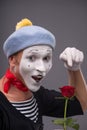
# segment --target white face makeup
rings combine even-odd
[[[28,48],[23,51],[22,57],[20,62],[19,71],[26,85],[30,90],[34,92],[38,90],[40,87],[42,79],[44,78],[51,68],[52,66],[52,48],[48,46],[44,45],[40,45],[38,46],[33,46]]]

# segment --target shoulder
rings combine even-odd
[[[3,87],[5,80],[6,80],[4,76],[0,79],[0,91],[3,91]]]
[[[51,90],[46,88],[42,86],[40,88],[36,93],[37,94],[42,94],[40,95],[46,94],[59,95],[60,95],[60,92],[53,89],[51,89]]]
[[[36,92],[34,94],[36,98],[41,98],[39,99],[43,101],[47,101],[51,100],[51,101],[55,99],[55,97],[60,97],[61,96],[60,92],[59,92],[55,90],[50,90],[42,86],[41,86],[39,90]]]

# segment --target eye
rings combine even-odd
[[[36,60],[36,56],[34,55],[32,55],[28,57],[29,60],[33,62],[34,61]]]
[[[51,56],[46,56],[42,59],[47,62],[51,59]]]

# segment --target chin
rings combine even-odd
[[[40,89],[40,85],[39,87],[35,87],[29,88],[32,92],[36,92]]]

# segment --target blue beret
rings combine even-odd
[[[55,37],[51,32],[44,28],[39,26],[31,25],[33,26],[27,26],[23,27],[18,30],[17,30],[10,35],[5,42],[3,46],[3,49],[5,54],[7,58],[12,55],[28,47],[30,47],[36,45],[47,45],[53,48],[54,50],[56,42]]]

